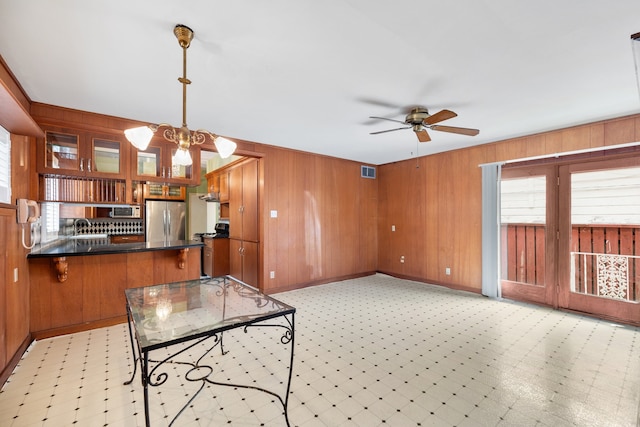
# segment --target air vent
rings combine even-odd
[[[373,167],[362,165],[361,168],[361,177],[366,178],[375,179],[376,177],[376,169]]]

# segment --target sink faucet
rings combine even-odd
[[[78,218],[74,220],[74,234],[77,234],[78,228],[77,230],[77,225],[79,221],[85,221],[90,228],[91,224],[90,221],[86,218]]]

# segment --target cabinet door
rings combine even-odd
[[[81,160],[82,156],[81,149],[81,134],[61,131],[46,131],[44,140],[38,140],[38,172],[43,173],[71,175],[73,176],[84,175],[84,171],[81,171]]]
[[[199,184],[199,178],[201,166],[200,165],[200,146],[192,146],[189,150],[193,161],[192,165],[188,166],[177,165],[173,163],[173,159],[178,147],[172,144],[169,157],[167,159],[167,167],[170,172],[170,182],[190,184]]]
[[[243,175],[241,167],[237,167],[230,170],[229,175],[229,217],[230,237],[232,238],[241,240],[243,237],[243,232],[242,228],[243,224],[242,218],[243,194]]]
[[[205,246],[203,249],[203,270],[204,274],[213,277],[213,250],[211,247]]]
[[[258,243],[254,242],[244,241],[242,243],[242,280],[251,286],[258,287]]]
[[[173,165],[173,156],[177,150],[177,145],[172,143],[153,141],[145,151],[140,151],[131,146],[136,162],[132,170],[132,179],[146,181],[183,184],[189,185],[198,183],[200,170],[200,151],[199,147],[191,147],[190,152],[193,160],[193,164],[189,166]]]
[[[151,144],[145,151],[140,151],[132,147],[135,164],[133,164],[132,173],[133,179],[146,180],[154,180],[158,178],[162,178],[164,170],[162,160],[162,147],[160,146]]]
[[[95,177],[106,177],[123,179],[128,175],[127,164],[129,150],[126,142],[117,140],[115,138],[91,137],[90,156],[83,166],[88,176]]]
[[[230,236],[241,240],[258,241],[258,160],[252,160],[247,163],[231,169],[229,173],[229,210]]]
[[[229,176],[227,171],[223,172],[219,175],[219,196],[220,202],[228,202],[229,200]]]
[[[212,194],[216,194],[220,192],[219,177],[220,176],[216,173],[211,172],[206,174],[207,184],[207,191]]]
[[[230,275],[246,283],[256,287],[258,286],[258,243],[254,242],[242,241],[234,239],[230,239]]]
[[[243,184],[242,195],[242,240],[256,242],[259,240],[258,231],[258,160],[253,160],[243,166],[243,176],[242,180]]]
[[[144,184],[144,199],[171,200],[175,200],[184,201],[186,198],[186,191],[185,187],[173,185],[151,184]]]
[[[229,275],[230,275],[242,281],[243,272],[242,257],[241,253],[242,245],[242,241],[235,239],[230,239],[229,243],[230,247],[230,262]]]

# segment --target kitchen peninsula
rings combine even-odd
[[[80,240],[66,240],[51,247],[32,251],[28,256],[31,281],[31,332],[36,339],[99,327],[126,321],[126,304],[124,296],[125,289],[196,279],[200,278],[202,242],[183,240],[169,242],[105,243],[93,244]]]

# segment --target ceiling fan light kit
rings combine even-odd
[[[437,123],[456,117],[456,113],[450,110],[444,109],[433,115],[429,114],[428,109],[423,107],[414,107],[408,113],[403,121],[382,117],[370,116],[370,118],[390,121],[406,125],[403,127],[379,131],[369,133],[372,134],[378,134],[406,129],[411,129],[416,133],[417,137],[420,142],[427,142],[432,140],[426,129],[471,136],[476,136],[480,131],[476,129],[436,125]]]
[[[194,32],[187,26],[179,24],[174,27],[174,33],[183,52],[183,75],[178,79],[183,88],[182,109],[182,126],[178,129],[167,123],[154,124],[128,129],[124,131],[126,138],[140,151],[145,151],[154,135],[160,128],[165,128],[162,135],[165,139],[178,145],[178,149],[173,158],[173,164],[188,166],[192,164],[192,158],[189,150],[192,145],[201,145],[209,139],[214,143],[218,152],[222,158],[227,158],[236,150],[237,144],[230,140],[203,129],[192,131],[187,128],[186,111],[186,101],[187,85],[192,82],[186,77],[187,51],[194,36]]]

